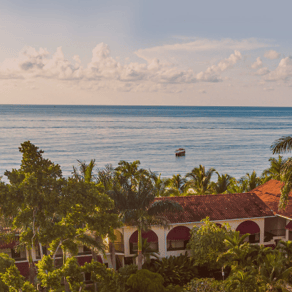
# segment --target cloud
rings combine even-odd
[[[281,80],[285,81],[291,78],[292,76],[292,57],[286,57],[282,59],[281,59],[279,63],[279,64],[275,70],[270,72],[266,77],[266,80],[273,81]]]
[[[144,49],[140,49],[135,52],[137,56],[146,60],[153,58],[153,56],[158,55],[169,53],[178,52],[190,52],[195,53],[199,52],[216,51],[232,51],[237,50],[244,51],[275,46],[274,44],[269,43],[260,41],[254,38],[244,39],[240,40],[236,40],[228,38],[219,40],[201,39],[198,38],[194,41],[190,42],[180,43],[166,45],[153,47]],[[184,39],[181,36],[180,39]]]
[[[270,87],[265,88],[267,87],[263,88],[264,91],[274,91],[274,88]]]
[[[266,52],[265,51],[264,57],[271,60],[278,59],[280,57],[280,53],[279,53],[274,50],[270,50]]]
[[[254,69],[255,69],[259,68],[263,66],[263,64],[259,56],[256,60],[256,62],[255,62],[250,66]]]
[[[85,66],[81,66],[81,61],[78,55],[74,55],[72,62],[65,57],[61,47],[57,48],[55,53],[51,54],[44,48],[37,49],[30,47],[24,48],[19,54],[17,58],[7,59],[0,65],[0,79],[21,79],[25,80],[48,79],[66,82],[83,89],[88,90],[98,90],[105,89],[121,91],[152,91],[179,92],[188,88],[189,85],[199,82],[215,82],[222,81],[221,74],[235,65],[242,57],[241,53],[236,50],[227,58],[223,59],[216,64],[208,67],[207,70],[196,73],[191,69],[183,69],[170,62],[164,62],[156,58],[141,62],[120,61],[119,58],[112,57],[108,44],[100,43],[92,51],[92,57],[90,62]]]
[[[270,71],[267,67],[263,67],[265,68],[261,68],[258,70],[257,71],[255,74],[258,75],[262,75],[260,76],[268,74]]]
[[[204,73],[203,71],[197,74],[197,79],[201,81],[212,82],[216,82],[221,81],[219,74],[219,73],[223,72],[232,67],[240,60],[242,59],[242,56],[240,52],[235,50],[234,53],[229,56],[229,58],[224,59],[220,61],[217,65],[214,65],[210,66]]]

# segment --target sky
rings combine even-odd
[[[291,34],[292,20],[291,15],[292,1],[288,0],[271,1],[253,0],[240,1],[228,0],[181,1],[165,0],[109,0],[105,1],[77,0],[0,0],[0,104],[68,104],[101,105],[179,105],[202,106],[292,106],[292,41]]]

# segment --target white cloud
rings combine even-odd
[[[262,68],[261,68],[258,70],[257,71],[255,74],[258,75],[265,75],[269,73],[271,71],[266,67]]]
[[[263,66],[263,64],[260,57],[259,56],[256,60],[256,62],[255,62],[250,66],[254,69],[255,69],[259,68]]]
[[[273,44],[265,42],[262,42],[254,38],[244,39],[240,40],[228,39],[215,40],[205,39],[196,39],[195,41],[184,43],[179,43],[167,45],[153,47],[144,49],[140,49],[135,52],[136,55],[146,60],[153,58],[154,55],[160,54],[164,54],[168,52],[193,52],[220,51],[226,50],[228,51],[239,50],[243,51],[269,47],[273,46]]]
[[[279,53],[274,50],[270,50],[266,52],[265,51],[264,57],[270,59],[270,60],[277,59],[280,57],[280,53]]]
[[[281,59],[278,66],[275,70],[271,72],[266,76],[266,80],[272,81],[281,80],[285,81],[292,77],[292,57],[288,57]]]
[[[219,74],[220,73],[225,71],[230,68],[234,65],[240,60],[242,59],[242,56],[240,52],[235,50],[234,53],[229,56],[229,58],[224,59],[220,61],[217,65],[214,65],[210,66],[204,73],[203,71],[197,74],[197,79],[201,81],[213,82],[217,82],[221,80]]]

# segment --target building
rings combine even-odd
[[[271,180],[266,183],[253,190],[249,193],[237,194],[221,194],[215,195],[157,198],[155,200],[164,200],[169,199],[177,202],[183,206],[184,211],[180,213],[167,213],[163,215],[170,221],[169,228],[155,226],[148,231],[142,233],[142,237],[147,239],[150,244],[152,251],[159,252],[159,257],[175,256],[187,252],[186,246],[190,237],[190,231],[194,225],[199,226],[203,223],[199,222],[208,216],[210,220],[218,224],[228,223],[232,229],[239,231],[243,234],[249,233],[248,242],[255,244],[261,244],[267,246],[275,246],[279,240],[292,240],[292,194],[286,209],[283,211],[278,211],[278,205],[281,193],[282,182]],[[116,239],[114,243],[116,258],[116,267],[118,268],[127,264],[135,263],[137,259],[136,256],[138,236],[137,229],[131,226],[125,226],[115,231]],[[18,268],[24,276],[28,276],[28,266],[27,255],[25,251],[17,253],[14,250],[17,239],[13,243],[0,245],[1,252],[5,252],[15,259]],[[92,260],[91,251],[85,247],[80,246],[77,260],[81,265]],[[106,257],[99,256],[99,261],[113,267],[110,253],[106,252]],[[36,262],[41,259],[40,248],[36,247],[33,251],[33,260]],[[62,259],[61,250],[57,258]],[[44,253],[48,252],[42,248]]]
[[[153,251],[159,252],[159,257],[176,256],[187,251],[186,245],[190,237],[190,231],[194,225],[199,226],[203,223],[199,222],[208,216],[210,220],[218,224],[228,223],[232,229],[239,231],[242,234],[251,233],[247,241],[253,244],[261,244],[267,246],[275,246],[279,240],[292,240],[292,195],[285,211],[278,211],[278,205],[281,193],[282,182],[271,180],[248,193],[236,194],[225,194],[197,196],[158,198],[155,200],[163,200],[167,199],[175,201],[181,204],[184,209],[184,213],[169,213],[164,215],[170,222],[169,228],[155,227],[151,228],[148,232],[143,232],[142,237],[147,239]],[[125,226],[116,231],[117,238],[114,244],[116,251],[116,262],[117,268],[126,264],[136,263],[137,259],[136,256],[138,235],[136,228],[129,226]],[[111,268],[112,266],[109,253],[107,253],[107,257],[103,259]]]

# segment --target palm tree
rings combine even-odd
[[[289,283],[289,279],[292,271],[292,267],[287,268],[285,264],[285,258],[281,253],[277,251],[273,253],[267,254],[264,262],[261,266],[260,273],[260,278],[265,288],[265,291],[289,291],[287,288],[287,284]]]
[[[229,235],[225,238],[224,242],[227,248],[227,251],[223,253],[218,257],[217,261],[224,259],[226,262],[225,266],[232,266],[234,270],[235,269],[239,268],[243,269],[248,266],[249,266],[251,262],[250,251],[250,246],[245,240],[250,234],[239,235],[241,233],[237,231]]]
[[[109,193],[111,198],[114,200],[116,209],[119,211],[121,218],[125,224],[137,227],[138,231],[138,269],[142,269],[142,231],[147,230],[154,225],[160,225],[165,226],[168,224],[168,220],[162,215],[166,212],[182,211],[182,207],[178,203],[168,200],[161,200],[154,202],[156,194],[156,190],[152,182],[148,172],[142,169],[137,169],[140,163],[136,161],[132,163],[127,163],[123,161],[119,163],[119,167],[117,168],[112,191]]]
[[[277,154],[289,152],[292,150],[292,137],[290,136],[282,136],[282,137],[275,141],[274,142],[271,146],[271,149],[273,154]]]
[[[168,179],[167,181],[167,185],[168,189],[166,193],[169,196],[179,196],[183,194],[185,192],[186,188],[186,184],[187,180],[179,174],[175,174],[177,175],[173,175],[172,178]]]
[[[161,174],[157,175],[156,173],[150,171],[150,177],[152,181],[156,191],[156,197],[161,197],[168,196],[167,189],[168,179],[162,178],[161,179]]]
[[[246,272],[241,270],[237,270],[229,276],[226,282],[226,285],[227,291],[242,292],[254,292],[259,291],[259,289],[256,285],[257,279],[256,281],[256,276],[250,271]]]
[[[107,164],[103,169],[98,170],[97,175],[97,182],[104,192],[107,192],[111,190],[112,188],[112,184],[113,180],[114,170],[111,164]]]
[[[283,176],[287,159],[283,159],[283,156],[279,155],[278,158],[278,159],[272,157],[269,159],[270,163],[270,167],[262,172],[265,177],[266,175],[268,179],[273,179],[281,181],[283,180]]]
[[[283,209],[286,207],[289,200],[289,194],[292,189],[292,176],[291,172],[292,164],[292,158],[288,158],[283,168],[283,174],[285,178],[283,179],[284,183],[284,184],[281,190],[281,195],[279,203],[279,209]],[[271,149],[273,154],[277,154],[290,152],[292,149],[292,137],[290,136],[283,136],[277,140],[271,145]]]
[[[79,181],[91,182],[92,181],[94,177],[93,173],[93,169],[95,166],[95,159],[91,159],[90,163],[88,164],[87,165],[85,161],[76,160],[79,164],[79,172],[75,166],[73,166],[73,170],[72,172],[73,178],[77,179]]]
[[[211,181],[212,174],[216,171],[214,168],[210,168],[207,172],[204,166],[200,165],[198,166],[200,167],[195,167],[191,172],[186,174],[186,177],[189,178],[188,185],[189,187],[194,189],[196,195],[205,195],[210,194],[214,192],[213,185]]]
[[[247,172],[245,177],[242,178],[245,180],[246,180],[247,190],[248,192],[254,189],[260,185],[261,185],[261,180],[257,175],[254,169],[253,172],[250,174],[248,173]]]
[[[217,172],[215,173],[218,175],[218,179],[216,184],[214,184],[214,190],[216,194],[222,194],[227,192],[227,188],[228,188],[232,181],[232,177],[227,174],[223,174],[221,175]]]

